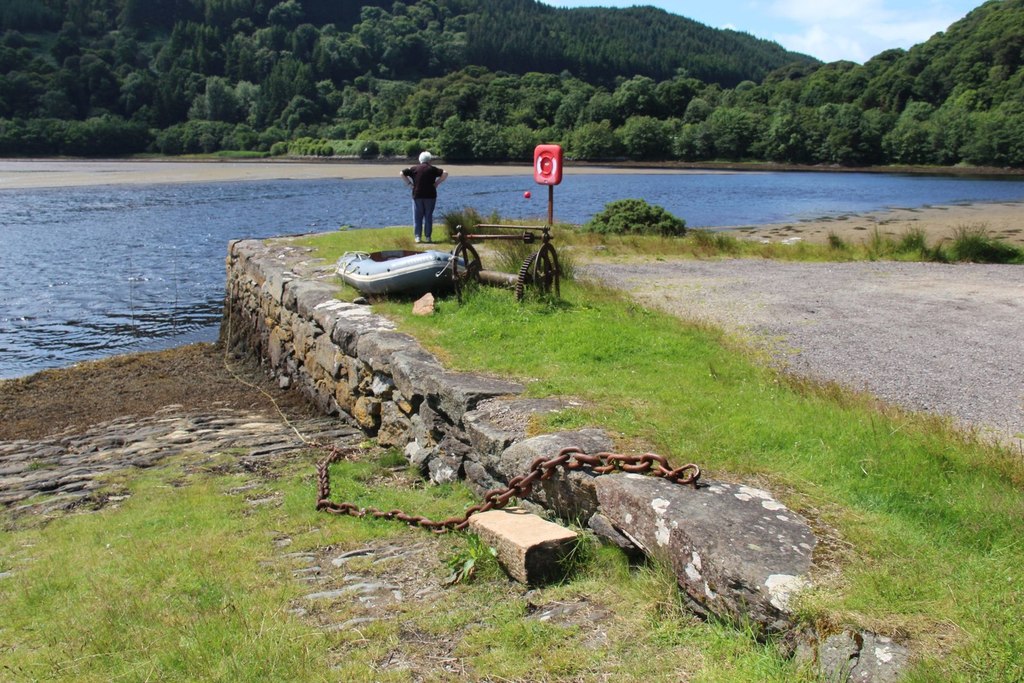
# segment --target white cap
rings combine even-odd
[[[419,156],[419,163],[429,163],[432,159],[432,154],[428,151],[423,151]]]

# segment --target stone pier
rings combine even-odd
[[[304,393],[327,415],[347,414],[382,445],[398,448],[435,483],[464,479],[477,493],[504,486],[511,478],[526,473],[534,458],[550,458],[569,445],[590,453],[613,451],[611,437],[600,429],[526,436],[531,416],[565,409],[570,403],[557,397],[540,400],[523,398],[523,385],[507,379],[451,371],[417,342],[368,307],[339,300],[340,285],[332,267],[289,239],[232,241],[227,258],[227,295],[221,338],[235,352],[257,355],[280,384]],[[763,490],[734,483],[703,480],[698,489],[632,474],[595,475],[585,471],[559,472],[536,487],[524,506],[588,524],[599,536],[665,562],[675,571],[680,586],[695,611],[751,626],[763,636],[797,631],[793,609],[801,591],[809,587],[816,539],[805,520]],[[821,669],[829,680],[850,680],[843,675]],[[811,658],[817,658],[816,637],[811,637]],[[859,662],[862,674],[871,663]],[[871,676],[857,680],[887,680]]]

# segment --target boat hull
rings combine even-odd
[[[347,254],[338,261],[337,272],[343,281],[361,293],[374,295],[393,294],[419,295],[429,292],[437,293],[450,290],[452,286],[449,265],[452,255],[446,252],[435,250],[420,252],[400,250]]]

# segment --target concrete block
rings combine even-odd
[[[573,550],[578,533],[519,509],[512,508],[505,510],[493,510],[473,515],[469,521],[469,529],[497,551],[497,559],[512,578],[523,583],[537,584],[559,578],[563,573],[561,562]]]

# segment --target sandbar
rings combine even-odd
[[[0,159],[0,189],[25,189],[130,184],[199,183],[266,180],[367,179],[397,177],[401,170],[415,162],[408,160],[388,162],[368,162],[341,160],[307,161],[277,160],[230,161],[188,160],[124,160]],[[441,162],[442,167],[454,174],[477,177],[500,176],[533,176],[530,163],[506,164],[458,164]],[[641,173],[675,174],[728,173],[732,171],[661,168],[649,169],[587,165],[572,167],[572,173],[588,175],[601,174]]]
[[[368,162],[344,160],[305,161],[285,160],[120,160],[0,159],[0,190],[104,185],[250,181],[290,179],[363,179],[396,177],[411,161]],[[849,244],[871,241],[876,231],[883,236],[898,238],[914,228],[923,231],[930,244],[953,237],[960,229],[983,229],[991,236],[1010,243],[1024,245],[1024,202],[998,202],[903,208],[780,224],[757,225],[728,229],[742,237],[764,241],[825,243],[831,233]],[[679,174],[732,173],[736,170],[659,167],[581,165],[574,164],[565,171],[582,175],[638,173]],[[532,176],[532,166],[523,163],[502,165],[441,163],[454,174],[477,177],[498,176]]]
[[[766,242],[794,243],[800,241],[816,244],[827,243],[831,234],[851,245],[871,242],[877,233],[882,237],[898,239],[913,230],[920,230],[925,236],[929,245],[934,246],[944,240],[952,240],[961,230],[980,230],[992,237],[1011,244],[1024,245],[1024,202],[983,202],[913,208],[900,208],[860,214],[852,214],[790,223],[770,224],[731,229],[740,237]]]

